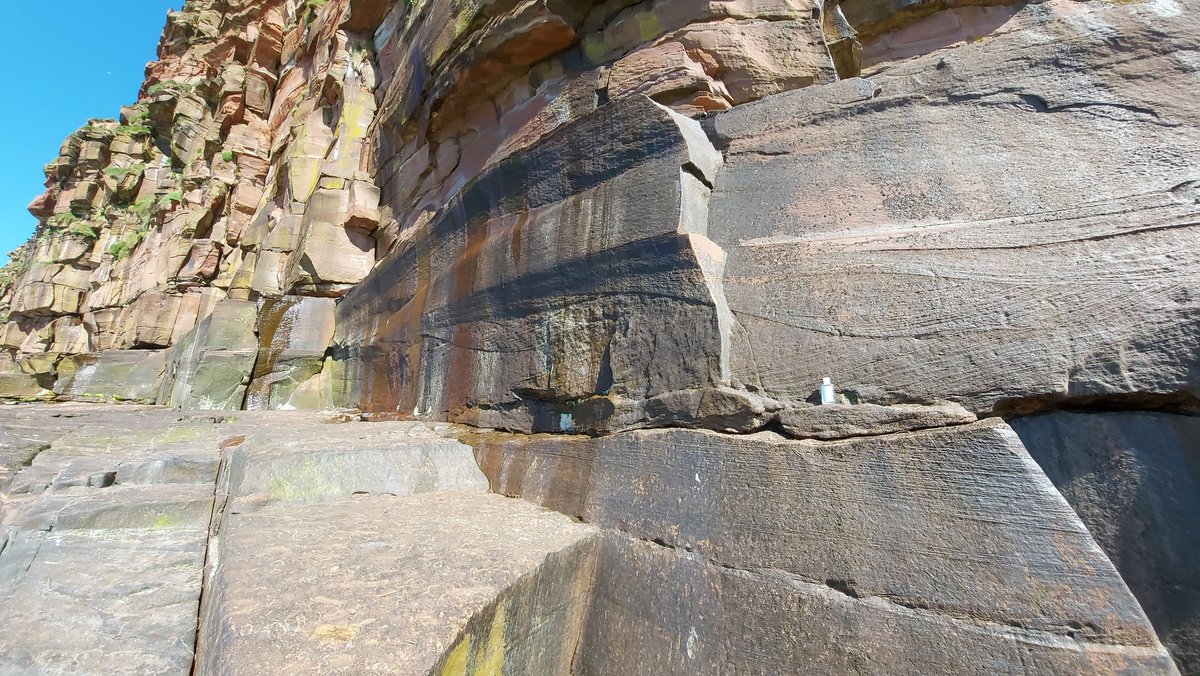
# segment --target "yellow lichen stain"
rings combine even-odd
[[[442,670],[442,676],[464,676],[467,672],[467,666],[473,641],[473,637],[468,634],[461,639],[448,655]]]
[[[498,604],[482,654],[477,662],[477,667],[472,673],[485,676],[502,674],[505,656],[505,639],[509,601],[507,599]]]
[[[583,52],[588,61],[593,64],[598,64],[602,63],[607,52],[608,48],[606,42],[602,36],[595,36],[589,35],[583,39],[581,44]]]
[[[458,8],[458,14],[455,20],[454,35],[457,38],[465,34],[470,27],[478,11],[477,7],[470,5],[466,5]]]
[[[486,638],[477,642],[472,634],[465,634],[448,654],[441,672],[442,676],[498,676],[503,673],[505,657],[505,635],[507,631],[509,600],[504,600],[497,607],[489,626]]]
[[[370,92],[360,89],[351,89],[347,94],[343,103],[343,111],[341,119],[343,138],[351,140],[359,140],[366,136],[368,126],[373,116],[368,109],[366,96],[374,97]]]
[[[331,468],[324,468],[318,463],[311,460],[305,460],[294,467],[289,468],[280,474],[270,478],[267,489],[268,496],[271,502],[301,502],[328,494],[335,488],[327,477],[327,470],[335,470],[345,459],[336,457],[330,464]]]
[[[194,440],[202,435],[201,430],[195,427],[187,427],[181,426],[169,429],[159,440],[163,443],[176,443]]]
[[[663,30],[658,16],[651,11],[638,13],[637,20],[640,37],[643,42],[648,42],[657,38],[663,34]]]
[[[153,528],[173,528],[182,525],[182,522],[176,518],[166,514],[158,514],[154,522]]]
[[[315,628],[310,635],[313,638],[329,641],[345,642],[354,639],[360,631],[360,627],[352,625],[345,625],[323,624]]]
[[[321,175],[320,169],[328,150],[331,139],[327,137],[329,130],[324,125],[321,111],[314,111],[301,126],[295,142],[289,151],[290,157],[288,163],[288,181],[291,188],[293,198],[298,201],[307,202],[315,191]]]

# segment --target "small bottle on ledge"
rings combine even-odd
[[[829,377],[825,377],[820,387],[820,397],[822,405],[831,405],[837,403],[834,387]]]

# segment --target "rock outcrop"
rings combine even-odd
[[[469,447],[450,437],[450,426],[405,422],[336,424],[328,415],[306,413],[182,416],[160,408],[69,405],[28,410],[0,409],[0,422],[10,435],[41,450],[14,458],[7,450],[16,446],[5,438],[4,518],[0,530],[0,667],[12,673],[192,673],[286,672],[307,673],[417,673],[439,665],[471,663],[478,672],[563,673],[571,660],[600,545],[597,529],[522,501],[491,495]]]
[[[90,120],[46,167],[47,192],[29,206],[41,225],[0,276],[0,399],[58,401],[0,411],[1,583],[0,664],[11,670],[110,670],[121,635],[138,669],[230,674],[256,658],[274,670],[529,673],[907,672],[1193,673],[1200,669],[1200,580],[1193,574],[1200,451],[1200,225],[1200,8],[1194,0],[892,3],[875,0],[588,1],[190,0],[169,21],[139,97],[117,120]],[[105,597],[130,614],[106,620],[86,611]],[[837,403],[821,404],[822,377],[837,384]],[[48,545],[64,552],[53,566],[38,557]],[[93,570],[88,553],[110,546]]]

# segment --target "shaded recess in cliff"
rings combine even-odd
[[[629,99],[605,106],[491,168],[412,234],[338,305],[337,363],[340,402],[358,403],[368,410],[396,410],[527,431],[570,431],[572,406],[594,397],[642,399],[668,391],[719,385],[727,378],[729,319],[719,284],[723,253],[706,239],[708,192],[721,160],[695,123],[645,99]]]

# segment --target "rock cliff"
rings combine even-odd
[[[961,0],[493,0],[191,0],[171,15],[139,96],[116,120],[91,119],[46,167],[46,192],[30,205],[39,230],[0,273],[0,398],[31,403],[0,409],[0,665],[15,671],[144,671],[352,673],[1200,673],[1200,427],[1200,108],[1200,4],[1192,0]],[[822,377],[836,383],[839,403],[819,406]],[[101,619],[88,609],[108,599],[120,612]]]

